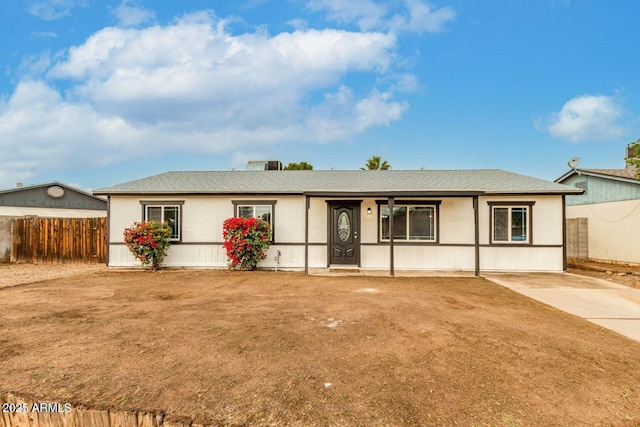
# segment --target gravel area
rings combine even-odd
[[[0,288],[38,282],[49,280],[103,272],[107,271],[106,265],[102,264],[93,264],[89,265],[83,264],[58,264],[54,265],[46,264],[35,264],[22,263],[18,264],[0,264]]]
[[[634,288],[640,288],[640,266],[636,265],[618,264],[589,261],[572,260],[568,262],[568,272],[602,279]]]

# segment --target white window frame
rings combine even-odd
[[[234,216],[239,218],[239,213],[241,208],[246,208],[248,207],[253,208],[253,218],[259,218],[256,216],[256,207],[266,207],[270,208],[270,221],[268,221],[271,229],[272,242],[275,242],[275,206],[277,202],[276,200],[231,200],[234,207]]]
[[[256,204],[258,205],[251,204],[253,205],[243,204],[238,204],[237,207],[237,214],[236,214],[239,218],[240,214],[240,210],[244,208],[250,208],[253,210],[252,217],[255,218],[264,219],[259,216],[258,216],[256,212],[257,208],[269,208],[269,218],[268,222],[270,226],[272,225],[273,213],[273,206],[271,205],[262,205]]]
[[[173,242],[180,242],[182,233],[182,209],[183,201],[141,201],[142,207],[142,215],[143,221],[149,221],[149,208],[160,208],[161,216],[161,222],[168,223],[165,220],[165,209],[175,209],[177,214],[176,222],[177,226],[177,232],[174,236],[174,227],[172,227],[172,235],[170,240]]]
[[[490,232],[491,244],[500,245],[532,245],[532,208],[535,202],[531,202],[521,203],[517,202],[511,203],[489,202],[491,221]],[[522,240],[513,240],[513,209],[524,209],[526,217],[525,232],[526,239]],[[507,209],[507,240],[496,240],[496,222],[495,217],[497,209]]]
[[[426,200],[424,203],[420,202],[406,203],[395,203],[393,208],[405,208],[407,213],[406,218],[405,230],[406,230],[405,238],[394,237],[394,242],[428,243],[437,243],[438,241],[439,203],[434,203]],[[415,207],[428,207],[433,209],[433,239],[410,239],[410,216],[411,208]],[[382,214],[383,208],[389,208],[388,203],[379,204],[378,222],[379,238],[380,242],[390,242],[390,236],[385,238],[383,235],[383,218]],[[391,234],[393,230],[389,230],[389,234]]]

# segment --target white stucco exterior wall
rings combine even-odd
[[[631,200],[570,206],[567,207],[567,218],[588,218],[588,248],[589,258],[602,261],[640,264],[640,199]]]
[[[480,269],[484,271],[563,271],[563,243],[562,200],[561,196],[533,196],[504,197],[506,196],[495,197],[487,196],[479,198],[480,247]],[[530,224],[529,229],[531,244],[512,243],[508,244],[494,244],[490,243],[491,233],[489,223],[491,211],[488,202],[505,202],[515,204],[529,202],[535,202],[531,207],[529,220]]]
[[[268,251],[267,258],[259,265],[264,267],[303,270],[305,262],[305,211],[306,201],[304,196],[266,196],[241,197],[203,196],[140,197],[112,196],[110,200],[109,261],[110,266],[138,266],[123,242],[123,230],[142,218],[142,201],[181,201],[182,242],[172,245],[165,261],[166,266],[226,267],[226,257],[222,244],[222,222],[235,214],[232,200],[256,200],[275,201],[273,218],[274,224],[275,242]],[[561,271],[563,266],[562,253],[562,202],[560,196],[539,196],[501,197],[479,197],[480,269],[490,271]],[[446,197],[421,200],[439,200],[439,243],[397,242],[394,248],[394,264],[396,269],[441,269],[474,271],[475,265],[475,234],[473,202],[471,197]],[[489,202],[535,202],[531,209],[531,229],[533,245],[490,245]],[[362,198],[360,213],[360,267],[374,269],[388,269],[390,262],[389,242],[378,242],[379,217],[377,200],[385,200],[381,198]],[[310,198],[308,248],[310,269],[327,267],[327,201],[337,198]],[[279,264],[275,259],[279,250]],[[369,207],[373,214],[366,214]]]
[[[172,201],[181,202],[181,242],[173,244],[169,249],[164,265],[172,266],[226,267],[226,255],[223,248],[222,224],[226,219],[234,216],[234,206],[232,201],[276,200],[273,214],[276,243],[269,250],[267,258],[263,261],[264,267],[275,266],[276,262],[274,258],[280,249],[281,255],[279,265],[283,268],[304,266],[304,217],[305,199],[301,197],[222,197],[200,196],[142,197],[112,196],[110,200],[110,226],[109,230],[110,244],[109,251],[110,255],[109,264],[113,266],[134,266],[138,265],[123,243],[123,231],[137,221],[143,221],[143,206],[140,201],[166,202]],[[289,246],[290,242],[298,245]]]

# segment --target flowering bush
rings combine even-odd
[[[167,224],[154,221],[146,222],[135,222],[132,227],[125,229],[124,233],[124,240],[126,245],[137,260],[141,262],[144,267],[150,267],[155,270],[159,269],[162,262],[170,245],[171,233],[171,227]]]
[[[266,258],[266,251],[270,245],[271,241],[271,232],[269,223],[263,220],[254,218],[229,218],[223,222],[223,229],[224,247],[226,250],[229,269],[242,270],[254,270],[259,260]]]

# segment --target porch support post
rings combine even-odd
[[[309,216],[310,200],[310,196],[306,194],[305,199],[305,253],[304,270],[304,274],[308,276],[308,272],[309,244],[308,246],[309,240]]]
[[[473,198],[474,221],[475,243],[474,241],[475,253],[475,276],[480,276],[480,257],[479,234],[479,199],[476,194]]]
[[[106,237],[106,266],[109,266],[110,260],[110,232],[111,210],[111,196],[107,196],[107,214]]]
[[[567,241],[566,218],[566,195],[563,194],[562,197],[562,251],[563,267],[563,271],[566,272],[567,268]]]
[[[395,198],[390,196],[388,199],[389,217],[389,237],[390,259],[390,276],[395,276],[394,257],[394,238],[393,234],[394,224],[394,214],[393,214]]]

